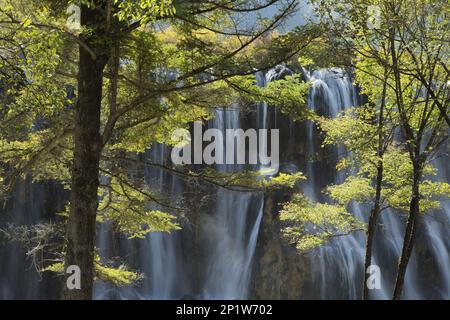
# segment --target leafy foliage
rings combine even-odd
[[[141,274],[128,270],[125,265],[120,265],[119,267],[115,268],[107,266],[101,263],[98,256],[96,258],[94,270],[96,279],[97,280],[108,282],[113,284],[117,286],[124,286],[134,284],[143,278]],[[52,264],[41,270],[43,272],[52,272],[58,274],[64,274],[64,262],[58,262],[53,264]]]
[[[170,134],[176,129],[189,127],[192,122],[211,119],[214,108],[265,101],[300,119],[309,116],[304,97],[309,87],[296,76],[272,82],[267,88],[257,88],[253,74],[258,70],[265,70],[286,60],[317,36],[317,29],[301,28],[283,35],[274,30],[295,8],[294,2],[281,4],[279,13],[271,19],[256,18],[250,27],[240,23],[241,13],[258,11],[268,6],[268,1],[220,1],[214,2],[155,0],[124,1],[64,0],[48,1],[0,0],[0,85],[7,89],[0,91],[0,179],[2,196],[8,196],[17,181],[30,174],[34,181],[56,180],[70,190],[74,144],[74,114],[77,107],[79,49],[83,48],[96,59],[105,58],[107,65],[103,73],[101,112],[101,151],[98,222],[111,222],[117,230],[132,238],[142,238],[151,232],[170,232],[181,228],[177,219],[180,210],[136,175],[136,168],[120,158],[134,159],[156,144],[175,145]],[[291,188],[304,177],[300,174],[269,176],[260,172],[245,172],[225,175],[208,168],[201,173],[159,164],[153,164],[171,174],[224,188],[234,188],[240,191],[265,191],[286,187]],[[75,17],[67,9],[71,4],[98,10],[100,24],[75,28],[66,21]],[[96,262],[96,271],[99,278],[110,277],[116,284],[124,283],[135,276],[124,269],[111,269]],[[68,202],[62,215],[63,222],[70,214]],[[55,265],[47,270],[55,271],[62,266]]]
[[[280,220],[290,223],[283,231],[285,235],[299,250],[304,251],[309,250],[321,245],[335,237],[347,235],[352,232],[363,228],[363,223],[352,216],[343,206],[320,203],[313,203],[302,194],[298,193],[293,196],[291,201],[284,203],[280,215]]]
[[[98,218],[99,222],[112,221],[117,228],[117,230],[126,234],[131,238],[144,238],[147,233],[154,232],[168,232],[180,229],[179,225],[173,221],[176,218],[172,215],[164,213],[158,210],[149,210],[148,199],[152,197],[149,190],[145,190],[145,188],[137,188],[133,186],[123,178],[122,179],[112,178],[109,184],[104,188],[106,192],[101,195],[102,199],[99,205],[99,214]]]

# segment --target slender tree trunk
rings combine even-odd
[[[99,161],[102,146],[100,132],[100,120],[103,78],[103,71],[109,56],[108,48],[102,42],[104,31],[104,1],[95,1],[95,9],[81,6],[81,25],[91,28],[91,33],[81,38],[85,45],[80,45],[79,52],[78,91],[77,104],[75,112],[74,153],[72,178],[70,215],[67,224],[65,263],[65,270],[72,265],[79,266],[81,273],[81,289],[69,289],[66,284],[67,278],[71,274],[65,274],[66,278],[64,282],[63,299],[92,299],[92,294],[94,270],[95,229],[98,200],[99,170]]]
[[[422,171],[421,166],[417,157],[413,162],[413,174],[412,197],[410,203],[410,209],[406,228],[401,256],[399,262],[395,286],[393,294],[393,299],[398,300],[401,298],[407,266],[411,255],[418,224],[417,222],[420,209],[420,192],[419,188]]]
[[[400,123],[406,139],[410,158],[413,164],[413,173],[412,196],[410,202],[410,206],[406,228],[401,256],[399,260],[395,285],[393,293],[393,300],[399,300],[401,297],[407,268],[413,247],[417,226],[417,219],[420,209],[419,207],[420,195],[419,187],[422,174],[420,151],[421,136],[416,137],[408,119],[403,99],[403,92],[399,65],[395,42],[395,27],[390,29],[390,50],[392,61],[392,69],[395,79],[395,87],[396,100],[400,115]],[[397,12],[400,8],[393,8],[393,12]]]
[[[367,236],[365,258],[363,292],[363,300],[369,300],[369,289],[367,283],[369,278],[368,269],[372,262],[373,249],[373,245],[376,228],[381,208],[381,196],[383,176],[384,165],[382,157],[383,157],[385,148],[384,145],[385,141],[384,140],[383,128],[385,120],[384,118],[384,114],[386,102],[387,79],[388,75],[385,68],[382,95],[379,113],[377,131],[378,129],[378,138],[377,153],[378,159],[377,166],[376,189],[374,204],[369,220],[367,231]]]
[[[379,216],[381,207],[381,192],[382,186],[383,168],[383,164],[381,160],[378,166],[377,171],[376,192],[374,206],[370,215],[369,220],[367,231],[367,236],[365,257],[364,274],[364,280],[363,299],[368,301],[369,297],[369,288],[367,282],[369,278],[368,269],[372,263],[373,247],[374,237]]]

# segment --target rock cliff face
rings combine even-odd
[[[278,215],[277,201],[280,198],[274,195],[266,197],[265,202],[264,214],[260,231],[257,248],[255,253],[254,262],[253,279],[250,294],[250,299],[300,299],[305,297],[305,293],[304,289],[308,286],[308,282],[311,278],[309,274],[310,269],[308,259],[303,255],[299,254],[297,250],[289,245],[282,237],[281,230],[281,225]]]

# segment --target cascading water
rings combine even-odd
[[[150,234],[142,241],[136,244],[138,253],[134,254],[138,260],[135,266],[147,276],[138,290],[126,288],[117,290],[105,284],[98,284],[95,291],[98,299],[109,298],[177,299],[184,297],[196,297],[202,299],[244,299],[248,297],[248,291],[252,268],[252,262],[263,212],[263,195],[253,193],[219,189],[214,196],[215,199],[211,214],[198,226],[197,236],[201,238],[201,254],[206,257],[198,278],[201,284],[180,286],[179,283],[190,283],[185,277],[180,277],[180,271],[196,269],[188,261],[179,259],[183,256],[179,243],[182,239],[177,232],[170,235],[159,233]],[[224,108],[216,108],[213,120],[208,123],[208,127],[218,129],[223,133],[228,129],[241,129],[241,116],[239,106]],[[171,181],[173,177],[158,169],[152,169],[145,173],[151,186],[159,185],[159,192],[168,193],[167,186],[172,184],[172,188],[183,189],[180,183]],[[149,159],[153,162],[165,164],[168,149],[161,145],[155,145],[150,152]],[[109,230],[101,230],[99,242],[103,255],[108,253],[111,242]],[[261,115],[257,122],[258,128],[266,128],[267,104],[262,104],[257,108]],[[225,164],[216,166],[216,170],[225,172],[234,172],[244,169],[244,165]],[[265,75],[258,79],[258,85],[265,86]],[[132,250],[125,242],[125,249],[120,250],[125,254]],[[178,192],[173,191],[169,193],[173,198]],[[154,182],[156,176],[158,183]]]
[[[355,234],[336,241],[330,246],[324,246],[316,250],[311,256],[311,260],[313,282],[317,289],[316,296],[321,299],[334,298],[343,298],[356,299],[361,276],[358,272],[362,266],[362,259],[364,251],[364,238],[359,234]],[[351,79],[339,69],[319,70],[311,72],[304,71],[306,80],[312,83],[307,105],[317,112],[329,117],[334,117],[340,112],[348,108],[360,104],[356,88],[352,84]],[[303,190],[308,197],[314,201],[324,200],[320,190],[325,186],[316,181],[317,171],[314,161],[308,161],[306,165],[308,181]],[[307,122],[307,147],[313,158],[317,150],[318,133],[313,123]],[[345,150],[341,147],[330,148],[328,157],[337,159],[344,154]],[[342,173],[336,172],[329,183],[339,183],[343,181]],[[355,211],[358,218],[362,218],[360,208],[355,206]]]
[[[213,222],[214,226],[210,236],[213,241],[211,261],[207,268],[207,276],[205,284],[203,298],[210,299],[244,299],[248,297],[252,268],[252,264],[264,208],[264,197],[260,194],[246,193],[224,190],[220,190],[217,194],[215,210],[217,219]],[[227,129],[238,129],[242,127],[241,120],[241,112],[239,107],[221,108],[216,110],[214,119],[210,127],[220,129],[222,133]],[[260,103],[256,108],[256,129],[267,129],[268,123],[268,104]],[[263,87],[274,78],[274,75],[258,72],[255,77],[258,86]],[[243,165],[217,165],[218,171],[235,172],[244,169]],[[259,165],[253,165],[251,169],[256,170],[265,169]],[[267,140],[259,144],[266,146]],[[266,154],[267,150],[258,150]]]
[[[19,243],[14,242],[10,243],[2,243],[3,234],[0,230],[0,299],[57,299],[59,296],[60,283],[52,281],[52,277],[47,273],[39,274],[35,271],[35,266],[28,250]],[[0,229],[3,229],[8,223],[18,226],[28,226],[39,223],[48,223],[55,220],[54,212],[60,212],[63,208],[68,196],[64,189],[52,182],[46,183],[31,183],[30,178],[19,182],[5,207],[0,208]]]
[[[243,299],[247,297],[253,256],[263,211],[263,199],[261,195],[225,190],[219,190],[216,195],[215,213],[208,230],[208,238],[212,240],[210,250],[209,262],[206,268],[206,276],[202,294],[202,298],[209,299]],[[240,120],[240,111],[238,107],[222,108],[215,111],[215,116],[210,127],[219,129],[222,133],[227,129],[237,129],[241,127]],[[218,171],[233,172],[243,169],[243,165],[226,165],[217,165]],[[249,214],[257,212],[256,219]]]
[[[427,217],[425,229],[426,230],[427,240],[431,251],[436,260],[437,273],[439,279],[442,279],[438,298],[446,299],[450,299],[450,268],[448,268],[448,263],[450,263],[450,234],[449,230],[450,218],[450,201],[443,201],[441,204],[443,210],[434,213],[436,218],[431,217]],[[445,181],[450,181],[449,156],[449,152],[444,156],[434,161],[434,165],[438,170],[440,178]]]
[[[183,230],[170,234],[154,233],[141,240],[126,240],[112,233],[109,225],[102,226],[98,232],[98,245],[103,256],[109,259],[120,255],[130,267],[144,273],[145,277],[139,286],[118,288],[102,283],[95,285],[95,299],[172,299],[189,298],[212,299],[238,299],[251,297],[250,282],[265,279],[253,279],[255,252],[259,239],[260,226],[264,213],[264,200],[262,195],[220,189],[213,192],[213,204],[204,212],[193,212],[199,219]],[[333,168],[345,150],[339,147],[320,149],[321,139],[313,123],[297,124],[266,104],[259,104],[256,109],[253,127],[257,129],[280,128],[281,170],[288,171],[303,170],[309,179],[299,187],[311,200],[326,201],[320,192],[327,184],[343,182],[344,176]],[[365,236],[362,231],[334,240],[330,243],[308,254],[311,266],[309,283],[297,296],[318,299],[359,299],[361,295],[365,244]],[[442,209],[423,217],[420,235],[409,266],[405,283],[405,298],[450,298],[450,234],[449,230],[450,202],[443,202]],[[16,244],[0,248],[0,298],[58,298],[58,283],[46,276],[41,283],[30,267],[30,262],[24,259],[24,252]],[[304,78],[311,83],[308,105],[321,115],[333,117],[346,108],[360,104],[358,92],[347,75],[339,69],[303,71]],[[388,299],[391,295],[397,260],[401,250],[405,225],[404,215],[386,209],[382,214],[375,239],[373,263],[380,266],[382,273],[382,289],[371,291],[371,298]],[[43,186],[37,186],[26,196],[19,190],[7,210],[14,222],[29,224],[48,219],[47,212],[56,211],[54,207],[45,205],[47,197],[64,199],[62,192],[47,193]],[[181,179],[156,168],[142,168],[143,174],[148,184],[161,192],[169,203],[178,203],[188,188]],[[243,125],[244,112],[236,107],[216,109],[215,118],[207,125],[221,130],[238,128]],[[268,82],[293,72],[284,66],[279,66],[265,73],[256,73],[257,85],[264,86]],[[155,145],[144,157],[156,163],[169,164],[170,149],[161,145]],[[448,157],[442,157],[434,161],[440,180],[450,181]],[[355,205],[350,209],[359,218],[367,220],[371,208]],[[230,172],[242,169],[242,165],[217,165],[218,170]],[[256,166],[251,169],[264,169]]]
[[[180,267],[184,265],[182,251],[180,247],[179,234],[175,232],[171,234],[156,232],[147,235],[145,239],[133,240],[122,239],[117,240],[113,238],[110,225],[100,227],[97,244],[101,251],[101,257],[109,257],[118,254],[130,265],[144,274],[144,278],[139,287],[127,287],[119,289],[104,283],[97,283],[94,289],[94,298],[99,299],[174,299],[179,298],[186,289],[187,281],[184,269]],[[145,182],[160,192],[165,194],[165,201],[176,203],[180,195],[181,184],[178,178],[168,174],[163,170],[156,168],[142,167]],[[167,164],[169,149],[163,145],[155,144],[143,157],[151,162],[161,164]],[[120,246],[115,250],[120,252],[114,252],[114,246]],[[165,209],[157,207],[153,209]]]
[[[311,255],[312,276],[313,287],[308,295],[313,298],[330,299],[361,299],[365,246],[365,235],[361,232],[356,232],[348,236],[333,240],[330,244],[313,251]],[[448,228],[450,215],[448,202],[442,202],[442,209],[435,212],[434,217],[424,216],[422,220],[421,236],[416,247],[420,247],[429,263],[433,265],[433,271],[426,270],[427,266],[418,262],[420,258],[415,250],[408,266],[406,277],[403,297],[407,299],[417,299],[432,298],[449,299],[450,272],[447,266],[450,264],[450,233]],[[377,232],[372,263],[379,266],[381,270],[381,289],[371,291],[371,299],[390,299],[392,295],[393,285],[395,279],[396,265],[402,248],[405,225],[404,215],[388,209],[381,214]],[[306,79],[312,83],[312,87],[308,101],[309,105],[318,112],[319,108],[325,115],[333,117],[340,111],[359,104],[358,94],[350,79],[338,69],[315,71],[311,73],[306,72]],[[315,181],[317,170],[312,163],[307,163],[307,170],[309,180],[304,190],[307,195],[314,200],[322,199],[320,192],[323,185]],[[448,157],[442,157],[433,163],[438,170],[440,180],[449,181],[448,164]],[[351,210],[356,217],[367,222],[371,210],[366,206],[353,204]],[[315,128],[311,123],[307,125],[309,152],[315,154],[316,134]],[[331,150],[331,156],[337,161],[345,151],[338,147]],[[344,177],[341,173],[336,173],[329,183],[341,183]],[[422,280],[427,272],[436,273],[433,283]]]

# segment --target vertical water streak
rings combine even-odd
[[[219,189],[217,192],[212,221],[209,227],[208,237],[212,242],[206,273],[202,297],[206,299],[247,299],[253,257],[256,245],[256,241],[263,210],[263,201],[262,196],[246,192],[241,192]],[[224,134],[226,129],[237,129],[241,128],[240,117],[240,109],[235,106],[228,108],[220,108],[216,110],[214,120],[210,122],[210,127],[219,129]],[[216,165],[217,170],[225,172],[235,172],[243,169],[244,165],[234,164]],[[265,119],[267,110],[262,110],[261,121]],[[256,218],[251,214],[257,212]],[[224,139],[224,151],[226,142]]]

